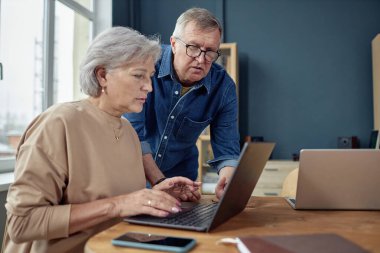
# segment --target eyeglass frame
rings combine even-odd
[[[219,50],[215,51],[211,50],[203,50],[198,46],[190,44],[188,44],[179,38],[177,37],[173,37],[177,40],[178,40],[184,44],[186,48],[186,55],[190,57],[195,58],[201,56],[202,53],[204,53],[205,61],[210,62],[208,63],[214,62],[219,58],[221,54]],[[193,56],[188,54],[188,49],[189,47],[193,47],[198,49],[199,50],[199,54],[197,56]],[[213,60],[211,60],[211,61],[206,58],[208,52],[216,53],[217,55],[217,57]]]

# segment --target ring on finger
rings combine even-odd
[[[149,207],[152,205],[152,201],[150,200],[149,199],[147,203]]]

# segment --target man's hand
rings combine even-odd
[[[153,189],[158,190],[164,191],[171,195],[172,196],[183,201],[198,201],[201,197],[199,190],[201,183],[202,182],[196,182],[184,177],[178,177],[180,176],[176,177],[168,178],[153,187]]]
[[[223,196],[225,189],[227,185],[230,181],[234,172],[235,168],[233,167],[224,167],[220,170],[219,175],[219,179],[216,186],[215,191],[216,196],[219,200]]]

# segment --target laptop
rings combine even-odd
[[[310,149],[308,150],[301,150],[300,155],[299,170],[296,194],[296,199],[286,198],[289,204],[295,209],[325,209],[348,210],[380,210],[380,199],[378,194],[380,187],[380,150],[368,149],[337,149],[321,150]]]
[[[204,231],[208,232],[244,210],[258,181],[266,163],[274,147],[274,143],[270,143],[246,142],[243,147],[239,159],[239,163],[229,183],[221,200],[217,203],[193,203],[193,206],[189,209],[176,214],[172,214],[168,217],[163,218],[144,215],[123,218],[129,223],[136,224],[147,225],[198,231]]]

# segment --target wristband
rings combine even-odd
[[[162,178],[161,178],[154,183],[154,186],[162,182],[168,178],[164,177]]]

